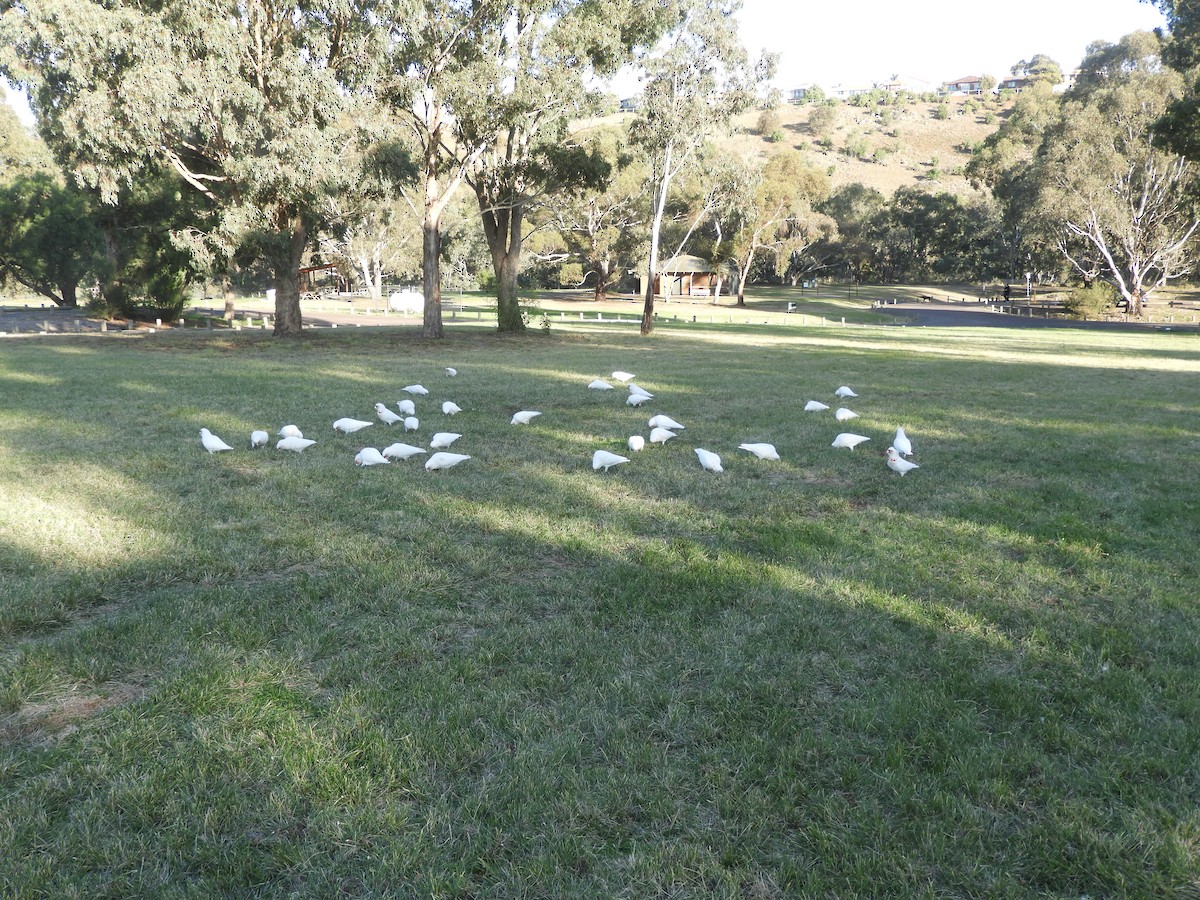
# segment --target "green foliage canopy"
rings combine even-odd
[[[96,276],[103,270],[103,235],[96,224],[89,196],[43,171],[21,175],[0,186],[0,271],[61,307],[78,306],[77,288],[87,278]]]
[[[1082,67],[1083,76],[1065,98],[1062,116],[1046,133],[1029,176],[1038,216],[1057,228],[1050,237],[1063,255],[1085,278],[1106,277],[1127,301],[1129,313],[1140,316],[1143,302],[1156,289],[1190,271],[1193,239],[1200,225],[1200,214],[1188,189],[1197,174],[1188,160],[1154,146],[1154,129],[1172,99],[1180,96],[1185,85],[1179,73],[1158,65],[1161,37],[1142,31],[1125,37],[1117,44],[1094,44]]]
[[[41,132],[61,163],[80,184],[96,189],[107,203],[116,202],[122,188],[163,167],[174,172],[206,200],[209,219],[204,237],[222,254],[245,248],[269,261],[276,281],[276,334],[292,334],[301,329],[297,271],[328,197],[354,181],[342,158],[364,73],[361,63],[378,52],[380,33],[373,25],[374,2],[253,0],[234,2],[182,0],[95,2],[88,0],[31,0],[6,6],[0,20],[0,69],[28,89]]]

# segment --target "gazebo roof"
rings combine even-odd
[[[697,256],[681,255],[668,260],[662,263],[659,268],[660,273],[665,274],[698,273],[709,274],[717,272],[709,262]]]

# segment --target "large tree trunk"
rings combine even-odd
[[[517,263],[514,257],[507,255],[498,261],[494,258],[493,263],[496,280],[498,331],[502,332],[517,333],[525,332],[526,328],[520,308],[518,292]]]
[[[275,321],[273,333],[276,337],[293,337],[302,334],[302,317],[300,305],[300,270],[307,241],[307,231],[303,223],[297,218],[289,220],[290,232],[287,236],[287,243],[272,260],[275,291]]]
[[[1139,318],[1142,317],[1144,310],[1144,292],[1140,286],[1135,286],[1129,293],[1129,300],[1127,308],[1128,315]]]
[[[659,245],[661,233],[661,225],[665,210],[666,197],[669,185],[673,152],[673,145],[669,143],[665,150],[662,168],[663,175],[656,187],[656,202],[651,225],[650,258],[648,266],[648,277],[645,293],[643,313],[640,329],[642,335],[649,335],[653,329],[654,317],[654,291],[659,262]]]
[[[650,256],[647,272],[647,283],[645,288],[643,312],[640,327],[641,336],[649,335],[653,329],[654,319],[655,284],[658,273],[658,252],[659,232],[661,217],[656,215],[652,225]]]
[[[383,301],[383,269],[384,267],[382,261],[377,257],[373,263],[373,277],[372,298],[377,301]]]
[[[641,335],[649,335],[653,329],[654,317],[654,283],[656,276],[656,260],[648,268],[647,284],[644,296],[644,303],[640,329]]]
[[[77,296],[77,292],[78,282],[73,280],[59,284],[60,298],[54,301],[61,307],[74,309],[78,307]]]
[[[593,267],[593,271],[596,276],[594,291],[594,301],[599,302],[607,301],[607,287],[611,277],[612,265],[611,260],[605,260],[603,261],[597,261]]]
[[[378,301],[382,299],[382,267],[377,259],[373,259],[365,255],[361,255],[358,259],[358,267],[369,297],[373,301]]]
[[[487,196],[477,190],[477,198],[480,205],[483,228],[492,259],[496,285],[498,332],[519,333],[526,331],[524,319],[521,314],[518,292],[518,274],[522,243],[523,207],[520,203],[507,208],[495,209]]]
[[[423,225],[422,266],[423,274],[424,314],[422,336],[429,338],[440,338],[444,336],[441,308],[440,279],[440,248],[441,238],[440,227],[441,205],[426,201]]]
[[[740,307],[746,307],[745,294],[746,282],[754,254],[752,249],[745,259],[739,262],[738,280],[737,301],[736,305]]]

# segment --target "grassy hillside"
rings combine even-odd
[[[723,139],[727,146],[744,155],[766,155],[781,146],[790,146],[805,153],[812,165],[829,171],[834,187],[858,182],[890,195],[900,187],[917,185],[933,190],[965,195],[975,192],[961,172],[970,157],[970,147],[992,133],[1012,105],[993,99],[954,97],[945,101],[949,117],[937,119],[940,103],[915,102],[898,106],[857,107],[846,104],[782,104],[776,109],[777,127],[765,134],[759,134],[760,109],[745,114],[735,121],[733,133]],[[631,115],[611,116],[590,124],[615,124],[630,121]],[[772,140],[772,135],[781,136],[783,141]]]
[[[916,185],[963,195],[973,190],[960,171],[970,158],[970,148],[993,132],[1006,109],[997,103],[987,108],[977,99],[980,108],[972,110],[965,97],[947,99],[948,119],[936,118],[940,104],[920,103],[898,106],[856,107],[840,103],[832,106],[783,104],[776,111],[783,142],[774,142],[757,132],[761,112],[757,110],[742,116],[737,122],[737,132],[729,140],[732,147],[744,153],[767,153],[781,144],[806,152],[815,166],[829,168],[834,187],[858,182],[890,195],[899,187]],[[821,115],[827,115],[830,124],[820,123]],[[829,109],[829,114],[817,113],[822,109]]]

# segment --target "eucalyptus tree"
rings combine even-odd
[[[386,276],[415,275],[421,270],[421,208],[412,149],[403,131],[388,117],[366,124],[358,136],[357,146],[347,145],[347,161],[360,176],[354,192],[343,192],[328,198],[324,226],[318,236],[322,259],[338,261],[362,281],[371,299],[381,300]]]
[[[392,0],[379,14],[378,24],[389,40],[374,90],[398,121],[408,129],[413,146],[422,236],[423,336],[437,338],[443,337],[441,293],[441,258],[444,214],[471,168],[487,148],[487,140],[465,141],[456,126],[462,113],[487,97],[494,74],[485,50],[488,37],[501,30],[507,20],[507,3],[502,0]]]
[[[1171,40],[1163,47],[1163,61],[1183,75],[1186,81],[1185,89],[1168,104],[1156,127],[1155,139],[1160,145],[1193,161],[1200,160],[1200,4],[1194,0],[1142,0],[1155,3],[1166,14]]]
[[[1086,279],[1105,277],[1119,290],[1131,315],[1141,315],[1144,303],[1153,291],[1191,271],[1200,216],[1191,187],[1197,174],[1192,162],[1154,145],[1154,130],[1170,102],[1181,95],[1185,86],[1181,74],[1158,63],[1163,41],[1156,34],[1141,32],[1126,36],[1118,44],[1094,43],[1083,63],[1077,85],[1065,95],[1062,119],[1046,133],[1029,176],[1036,192],[1036,209],[1054,228],[1051,237],[1062,255]]]
[[[36,133],[32,133],[22,124],[13,108],[6,103],[0,103],[0,183],[6,183],[20,175],[30,175],[36,172],[55,172],[56,168],[48,148]]]
[[[159,168],[171,171],[203,199],[207,216],[204,226],[190,231],[221,253],[248,252],[269,262],[276,289],[275,334],[286,335],[301,331],[298,269],[318,227],[329,196],[349,187],[355,180],[342,155],[366,71],[362,62],[376,56],[378,35],[368,0],[26,0],[5,3],[0,21],[0,66],[6,76],[27,88],[40,130],[61,164],[81,184],[96,190],[106,203],[117,202],[121,189]]]
[[[1006,276],[1012,277],[1031,268],[1042,270],[1054,267],[1058,255],[1052,244],[1044,239],[1044,219],[1036,203],[1036,184],[1029,176],[1038,152],[1046,136],[1059,123],[1062,113],[1062,101],[1046,81],[1036,82],[1018,95],[1009,114],[974,152],[966,167],[966,174],[974,186],[988,188],[1000,205],[1002,234],[996,236],[1007,253]]]
[[[637,49],[655,41],[668,21],[661,5],[627,0],[510,0],[500,27],[477,36],[481,67],[477,83],[482,88],[454,108],[457,138],[462,148],[484,147],[467,170],[466,180],[475,193],[495,275],[499,330],[518,331],[525,329],[517,298],[517,276],[520,266],[526,217],[530,209],[554,196],[602,189],[612,169],[605,156],[571,134],[571,121],[601,111],[601,100],[589,84],[631,61]]]
[[[1011,74],[1017,78],[1023,78],[1032,84],[1043,83],[1052,86],[1062,83],[1064,79],[1060,64],[1047,55],[1039,53],[1027,60],[1021,60],[1011,67]]]
[[[651,199],[649,254],[641,333],[648,334],[653,330],[655,285],[659,271],[659,246],[663,221],[673,181],[694,162],[705,142],[727,126],[732,117],[753,105],[757,85],[767,80],[774,71],[774,59],[764,58],[751,72],[744,47],[738,42],[735,16],[741,6],[739,0],[673,0],[663,6],[670,12],[673,24],[662,45],[645,62],[647,81],[639,116],[631,128],[632,138],[645,155],[650,173],[648,188]]]
[[[844,266],[849,278],[862,281],[876,273],[877,250],[872,225],[886,208],[887,201],[880,191],[857,183],[850,183],[837,188],[816,209],[835,220],[837,236],[817,241],[804,253],[792,258],[793,278]]]
[[[832,238],[838,231],[834,219],[816,209],[816,205],[829,197],[829,176],[806,165],[798,152],[785,149],[773,154],[760,164],[752,164],[745,190],[735,200],[736,228],[732,236],[732,254],[738,275],[737,305],[744,307],[746,280],[756,257],[762,250],[772,254],[776,275],[781,275],[794,254],[802,254],[819,240]]]
[[[544,210],[555,240],[549,253],[572,266],[577,266],[583,282],[591,282],[595,300],[604,300],[610,288],[632,264],[638,248],[644,241],[645,207],[643,202],[645,175],[643,163],[629,153],[622,133],[612,129],[605,129],[585,135],[580,138],[592,154],[600,155],[610,165],[610,177],[603,189],[568,193],[552,198]]]
[[[374,301],[382,300],[386,277],[419,272],[421,267],[420,221],[406,204],[377,198],[339,198],[329,210],[329,223],[319,236],[319,246],[325,258],[339,260],[363,283],[369,297]]]

